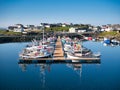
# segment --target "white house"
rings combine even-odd
[[[71,33],[75,33],[76,31],[76,29],[72,27],[70,28],[69,29],[70,34]]]
[[[50,24],[48,23],[41,23],[40,26],[43,26],[47,28],[50,28]]]
[[[62,24],[62,27],[66,27],[66,25],[64,24]]]
[[[91,28],[95,31],[97,31],[99,29],[96,27]]]
[[[100,32],[101,31],[105,31],[105,28],[101,28]]]
[[[85,29],[79,28],[75,30],[78,32],[82,32],[80,33],[85,32],[88,30]]]
[[[14,31],[12,32],[23,32],[25,30],[22,28],[14,28]]]
[[[17,32],[23,32],[24,30],[24,28],[22,24],[16,24],[15,26],[17,27],[13,29],[15,30],[12,31]]]
[[[110,32],[108,31],[113,31],[114,29],[112,27],[109,27],[105,28],[105,31]]]
[[[44,26],[47,28],[50,28],[50,25],[49,24]]]
[[[22,24],[17,24],[13,26],[9,26],[8,29],[9,31],[18,32],[23,32],[24,30],[24,28]]]
[[[114,30],[114,26],[107,24],[109,25],[102,25],[101,31],[108,31],[106,32],[113,31]]]

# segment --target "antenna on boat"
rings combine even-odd
[[[43,46],[44,44],[44,25],[42,26],[43,34]]]

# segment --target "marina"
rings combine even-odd
[[[83,57],[85,56],[76,58],[74,57],[66,57],[65,58],[64,53],[61,40],[60,36],[59,36],[56,43],[55,48],[53,55],[53,57],[51,58],[45,58],[47,57],[41,58],[43,57],[39,58],[35,58],[34,57],[32,58],[31,58],[27,57],[29,58],[23,57],[25,58],[20,58],[20,60],[70,60],[74,59],[75,60],[100,60],[100,57],[95,56],[93,57]]]
[[[0,22],[0,83],[0,90],[120,90],[120,0],[0,0]]]

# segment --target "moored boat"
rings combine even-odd
[[[38,41],[34,39],[32,40],[32,44],[24,49],[23,49],[22,53],[19,54],[19,57],[22,58],[38,58],[51,57],[53,54],[55,47],[55,43],[57,38],[53,36],[52,38],[52,36],[48,38],[44,38],[44,29],[43,31],[43,39]]]

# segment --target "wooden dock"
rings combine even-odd
[[[62,60],[60,61],[64,60],[62,61],[67,60],[87,60],[85,61],[92,60],[100,60],[100,58],[82,58],[76,59],[78,58],[74,59],[76,58],[66,58],[62,57],[64,58],[60,57],[56,57],[58,58],[34,58],[36,59],[32,58],[19,58],[19,60]]]
[[[94,60],[100,60],[100,58],[90,57],[89,59],[88,57],[86,58],[83,57],[78,59],[76,58],[77,59],[73,58],[65,58],[64,56],[64,52],[62,48],[62,44],[61,41],[60,36],[59,36],[56,43],[55,52],[54,50],[53,58],[21,58],[18,60],[29,60],[27,61],[31,60],[29,61],[34,60],[56,60],[54,61],[58,60],[62,60],[60,61],[67,60],[87,60],[85,61]]]
[[[64,51],[62,49],[62,45],[61,41],[60,36],[59,36],[56,43],[56,46],[53,57],[55,58],[53,59],[60,59],[58,58],[64,59]]]

